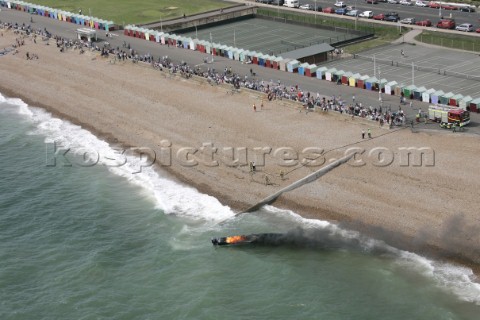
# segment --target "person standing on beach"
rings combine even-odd
[[[362,136],[362,139],[366,138],[365,137],[365,130],[362,129],[362,134],[361,132]]]
[[[372,138],[371,134],[371,130],[369,127],[367,131],[368,133],[368,138],[372,139],[370,138]]]
[[[253,111],[256,112],[256,106],[254,102],[253,105]]]

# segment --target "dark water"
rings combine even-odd
[[[73,149],[92,147],[104,153],[112,152],[110,147],[80,128],[51,117],[38,109],[29,108],[19,101],[0,97],[0,263],[0,319],[288,319],[477,319],[480,312],[480,286],[471,281],[471,270],[428,260],[412,253],[401,251],[374,240],[321,221],[302,219],[296,214],[269,207],[260,212],[231,219],[233,212],[213,198],[163,178],[160,174],[148,170],[132,175],[135,165],[133,160],[121,168],[103,165],[81,166],[86,161],[77,157],[70,168],[59,160],[53,167],[50,141]],[[289,243],[227,247],[212,247],[210,237],[274,231],[287,234]]]

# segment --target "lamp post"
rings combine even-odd
[[[317,9],[317,0],[313,1],[315,2],[315,8],[314,6],[315,14],[315,25],[316,23]]]
[[[380,104],[382,107],[382,103],[383,101],[382,102],[381,87],[381,74],[380,67],[378,67],[378,76],[379,92],[379,98]]]
[[[441,4],[439,7],[439,17],[441,18],[442,17],[441,8]]]

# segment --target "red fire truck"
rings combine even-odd
[[[429,108],[429,119],[436,122],[439,122],[441,127],[450,129],[454,123],[458,127],[462,127],[470,123],[470,115],[468,111],[455,107],[444,105],[431,105]]]

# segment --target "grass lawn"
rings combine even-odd
[[[429,31],[424,31],[414,39],[418,41],[439,46],[458,49],[471,51],[480,52],[480,39],[477,37],[471,37],[462,35],[450,34],[443,33],[436,31],[435,32]]]
[[[84,15],[91,15],[102,19],[111,20],[120,25],[125,24],[137,24],[169,19],[182,16],[184,14],[188,15],[210,10],[231,6],[233,4],[219,0],[116,0],[30,0],[29,2],[76,13],[81,9]]]

